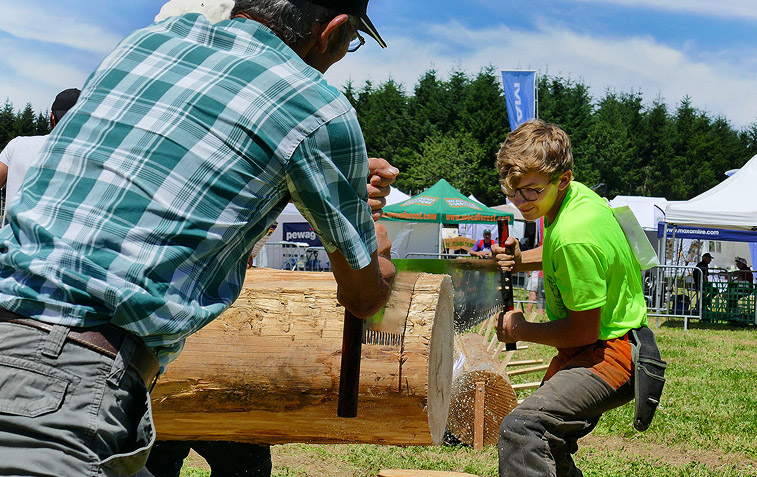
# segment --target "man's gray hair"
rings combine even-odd
[[[286,43],[293,47],[296,43],[309,37],[314,23],[326,23],[341,13],[340,12],[311,3],[306,0],[237,0],[231,12],[231,17],[243,12],[254,18],[261,20],[271,29]],[[332,45],[335,49],[342,46],[349,41],[352,30],[346,25],[342,25],[340,41],[336,42]]]

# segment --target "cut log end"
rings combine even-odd
[[[433,445],[440,445],[443,439],[447,421],[451,397],[451,387],[453,363],[453,347],[454,331],[453,320],[449,319],[454,314],[453,293],[453,285],[450,277],[446,275],[439,286],[439,294],[434,318],[435,325],[432,330],[429,360],[428,391],[427,399],[429,412],[428,420]]]

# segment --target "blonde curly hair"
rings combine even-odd
[[[522,176],[532,172],[545,173],[549,178],[550,182],[554,182],[566,171],[572,170],[573,160],[570,140],[566,132],[555,125],[539,119],[534,119],[523,124],[508,134],[498,153],[496,166],[499,174],[501,184],[509,190],[514,190],[520,182]]]

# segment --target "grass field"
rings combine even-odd
[[[586,476],[719,476],[757,476],[757,331],[756,327],[734,328],[723,325],[701,325],[694,323],[684,332],[681,321],[668,321],[654,328],[663,357],[668,363],[667,382],[661,404],[650,430],[640,434],[632,428],[632,403],[605,414],[594,432],[582,440],[576,461]],[[459,471],[484,476],[497,476],[497,451],[493,446],[477,451],[464,447],[406,447],[359,445],[316,445],[295,444],[272,447],[275,476],[375,476],[380,469],[391,468]],[[548,347],[530,344],[529,349],[517,352],[517,359],[541,358],[548,362],[554,352]],[[204,461],[194,456],[186,461],[181,476],[210,476]],[[537,380],[537,375],[513,377],[513,383]]]

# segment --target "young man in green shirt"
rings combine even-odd
[[[521,310],[508,311],[496,332],[502,342],[528,341],[555,346],[558,352],[549,367],[541,387],[508,415],[500,426],[499,447],[499,476],[583,475],[570,456],[577,451],[577,440],[586,435],[595,427],[602,413],[631,401],[634,397],[632,354],[628,331],[647,325],[647,319],[639,266],[621,229],[605,201],[584,185],[572,180],[572,157],[570,141],[566,133],[555,125],[535,120],[524,124],[509,134],[498,154],[497,166],[503,191],[528,221],[545,217],[545,236],[542,248],[521,253],[515,240],[510,239],[505,248],[494,247],[500,267],[506,270],[525,271],[543,268],[548,322],[532,323],[525,320]]]

